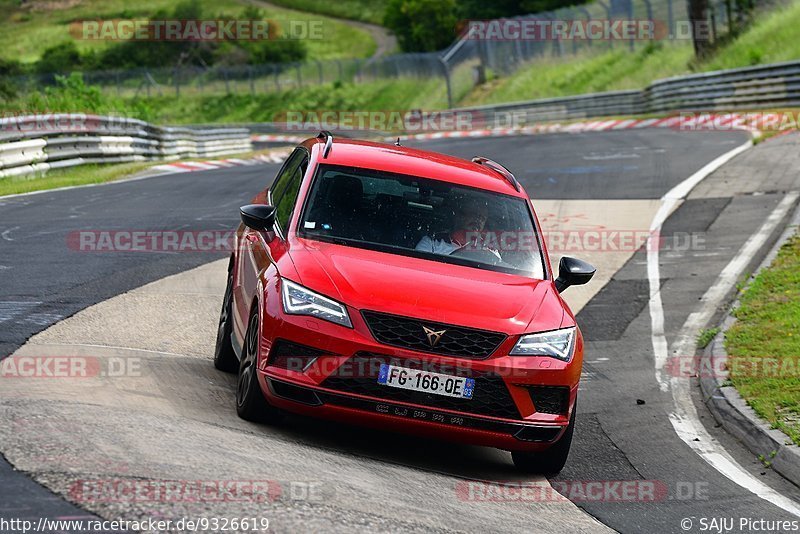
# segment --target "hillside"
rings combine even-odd
[[[459,102],[460,106],[525,100],[605,91],[643,88],[654,80],[684,74],[800,59],[800,42],[797,38],[797,28],[800,23],[800,1],[794,0],[772,11],[759,14],[753,24],[734,40],[719,49],[713,57],[699,64],[694,63],[691,41],[655,43],[633,52],[620,48],[599,54],[582,56],[560,61],[537,61],[507,77],[498,77],[473,90]]]
[[[112,45],[114,41],[74,39],[70,31],[70,23],[84,19],[147,19],[160,10],[170,12],[177,3],[172,0],[139,0],[135,3],[125,0],[37,0],[22,2],[18,0],[0,0],[0,11],[4,15],[0,21],[0,58],[7,60],[18,60],[24,63],[32,63],[39,59],[46,49],[73,39],[79,51],[99,50]],[[280,21],[323,21],[323,39],[304,39],[309,59],[328,59],[350,57],[369,57],[375,50],[376,44],[368,32],[331,18],[306,12],[270,6],[266,7],[259,6],[265,18]],[[245,0],[205,0],[200,2],[205,12],[238,16],[252,3]]]

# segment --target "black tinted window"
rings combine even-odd
[[[397,175],[357,168],[321,165],[317,171],[298,230],[305,237],[338,242],[342,244],[470,266],[543,278],[544,263],[530,211],[524,199],[440,181],[404,175]]]
[[[305,156],[304,152],[297,148],[287,159],[284,165],[270,188],[271,198],[272,203],[276,206],[279,204],[291,178]]]
[[[277,209],[276,219],[281,229],[285,231],[291,218],[305,170],[307,166],[303,160],[301,164],[294,169],[293,173],[286,183],[287,184],[282,194],[281,198],[276,207]]]

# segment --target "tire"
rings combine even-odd
[[[219,370],[228,373],[236,373],[239,367],[239,361],[235,353],[231,342],[232,324],[232,305],[233,277],[232,272],[229,272],[218,327],[214,356],[214,365]]]
[[[524,473],[548,475],[550,476],[558,474],[563,468],[566,463],[569,453],[573,436],[577,409],[575,406],[568,426],[565,432],[559,440],[547,450],[540,452],[532,452],[512,451],[512,459],[517,470]]]
[[[253,422],[276,423],[282,419],[282,412],[268,403],[262,391],[258,381],[256,369],[258,356],[260,334],[259,329],[259,317],[257,307],[251,314],[239,367],[236,397],[237,413],[242,419]]]

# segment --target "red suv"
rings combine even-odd
[[[595,272],[592,266],[574,258],[562,258],[558,279],[553,275],[539,225],[528,196],[508,169],[479,156],[470,161],[401,146],[352,140],[335,140],[328,131],[299,145],[285,162],[271,187],[242,208],[235,251],[231,257],[215,352],[216,368],[238,373],[237,414],[249,421],[275,422],[285,411],[510,450],[516,467],[527,472],[557,473],[566,462],[575,423],[575,406],[582,364],[583,340],[572,313],[558,293],[570,285],[587,283]]]

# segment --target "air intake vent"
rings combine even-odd
[[[561,386],[523,386],[528,388],[536,412],[561,415],[567,414],[569,403],[569,388]]]

